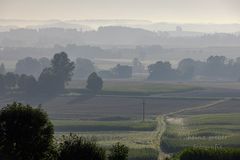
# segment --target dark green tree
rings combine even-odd
[[[0,68],[0,74],[2,75],[6,74],[4,73],[6,72],[5,67],[3,63],[1,63]]]
[[[115,78],[131,78],[132,76],[132,67],[127,65],[123,65],[117,64],[112,70],[112,71],[114,74]]]
[[[40,75],[38,81],[38,90],[39,92],[44,94],[45,95],[53,95],[61,92],[64,88],[64,83],[62,81],[58,81],[56,74],[53,72],[52,68],[45,68]]]
[[[59,147],[59,159],[57,160],[104,160],[106,159],[106,155],[105,150],[97,145],[94,140],[89,140],[85,138],[70,134],[70,136],[63,137],[63,139]]]
[[[129,151],[128,147],[124,146],[126,145],[120,144],[119,142],[117,143],[110,148],[110,154],[108,155],[108,159],[111,160],[127,160],[128,158],[128,151]]]
[[[20,74],[33,75],[34,77],[38,77],[41,72],[42,69],[41,66],[40,62],[36,59],[31,57],[27,57],[25,58],[17,61],[16,66],[15,73]]]
[[[73,62],[69,59],[67,54],[65,52],[61,52],[54,55],[53,59],[51,61],[51,65],[52,71],[57,78],[57,81],[61,81],[64,84],[71,80],[72,74],[73,76],[73,71],[75,67]]]
[[[20,76],[18,80],[17,84],[20,90],[24,92],[24,93],[28,95],[31,94],[31,95],[36,93],[37,91],[37,83],[36,79],[32,76],[28,76],[23,74],[23,75]]]
[[[5,80],[4,75],[1,75],[0,73],[0,94],[3,94],[5,91]]]
[[[10,89],[10,90],[16,87],[18,79],[18,75],[14,73],[10,72],[8,72],[7,74],[6,72],[5,78],[5,82],[6,88]]]
[[[173,69],[170,63],[169,62],[165,62],[159,61],[154,64],[149,65],[148,67],[149,75],[148,79],[151,80],[176,80],[178,77],[177,71]]]
[[[184,59],[179,62],[178,67],[178,71],[179,71],[181,76],[180,78],[184,80],[191,80],[193,78],[195,70],[195,61],[193,59],[187,58],[188,59]]]
[[[44,69],[40,75],[38,81],[38,85],[39,91],[40,93],[49,94],[54,94],[61,93],[64,89],[66,83],[71,80],[72,74],[73,76],[74,63],[70,61],[70,60],[65,52],[63,52],[55,54],[51,62],[51,66],[47,68]]]
[[[39,108],[33,108],[28,105],[24,105],[20,103],[14,103],[1,109],[0,114],[0,152],[3,159],[10,160],[41,160],[46,159],[46,156],[50,157],[48,152],[52,150],[53,136],[54,133],[53,126],[48,118],[47,114]]]
[[[98,76],[94,71],[93,73],[89,75],[87,82],[87,84],[86,88],[94,92],[100,91],[101,90],[103,86],[103,82],[102,78]]]

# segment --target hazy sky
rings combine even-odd
[[[75,19],[127,19],[150,20],[156,22],[170,22],[211,23],[240,23],[240,0],[0,0],[0,19],[35,19],[39,20],[56,19],[64,20]]]

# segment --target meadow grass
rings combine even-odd
[[[157,121],[149,119],[144,122],[135,120],[109,121],[94,121],[72,120],[52,120],[53,124],[57,127],[70,127],[69,132],[56,131],[55,134],[56,139],[59,139],[61,136],[69,134],[71,132],[80,136],[87,138],[96,140],[96,142],[107,150],[113,145],[119,142],[129,147],[129,160],[157,160],[158,154],[158,150],[157,152],[156,147],[154,144],[154,138],[156,134],[155,128],[156,130]],[[71,127],[75,126],[80,128],[75,132]]]
[[[213,114],[201,115],[187,116],[183,118],[183,123],[175,123],[167,122],[167,128],[162,138],[161,147],[164,151],[169,153],[173,152],[177,152],[187,147],[192,147],[196,146],[205,147],[240,147],[240,114]]]
[[[103,86],[103,91],[102,89],[103,94],[116,92],[117,93],[123,93],[148,94],[167,93],[176,92],[180,92],[196,90],[202,89],[203,88],[192,85],[174,82],[170,83],[164,82],[156,82],[140,81],[112,80],[105,80]],[[67,87],[69,89],[84,89],[86,85],[86,81],[81,80],[77,81],[71,81]]]
[[[57,132],[68,132],[73,131],[73,132],[92,131],[153,131],[156,127],[157,124],[156,121],[151,120],[143,121],[145,122],[139,121],[128,120],[124,121],[92,121],[74,120],[52,120],[53,123]]]
[[[90,132],[75,132],[77,135],[88,138],[95,139],[99,145],[100,144],[102,146],[107,148],[118,142],[119,142],[127,146],[132,149],[136,149],[149,148],[155,149],[153,143],[153,139],[155,132],[149,131],[95,131],[97,132],[92,131]],[[66,135],[69,133],[63,132],[57,132],[56,131],[55,136],[57,139],[61,137],[62,135]]]

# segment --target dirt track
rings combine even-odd
[[[169,156],[169,155],[163,152],[160,145],[161,144],[161,140],[165,131],[166,131],[167,124],[166,120],[168,116],[172,116],[186,111],[189,111],[202,109],[209,108],[218,104],[220,104],[228,101],[232,99],[230,98],[223,98],[225,99],[218,100],[205,105],[202,105],[197,107],[193,107],[181,109],[177,111],[172,112],[161,115],[158,116],[157,119],[158,122],[157,131],[156,141],[160,142],[158,143],[160,147],[159,148],[159,154],[158,158],[159,160],[163,160],[167,157]]]

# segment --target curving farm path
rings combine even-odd
[[[209,108],[221,103],[231,100],[231,98],[224,98],[210,103],[205,105],[203,105],[196,107],[187,108],[176,111],[161,115],[157,116],[156,121],[157,119],[157,125],[158,123],[156,130],[156,135],[154,141],[154,145],[158,150],[159,148],[159,153],[158,160],[163,160],[167,157],[169,157],[169,155],[163,152],[160,145],[161,143],[162,138],[164,133],[165,133],[167,126],[166,119],[168,116],[172,116],[183,112],[188,111],[196,110]]]

